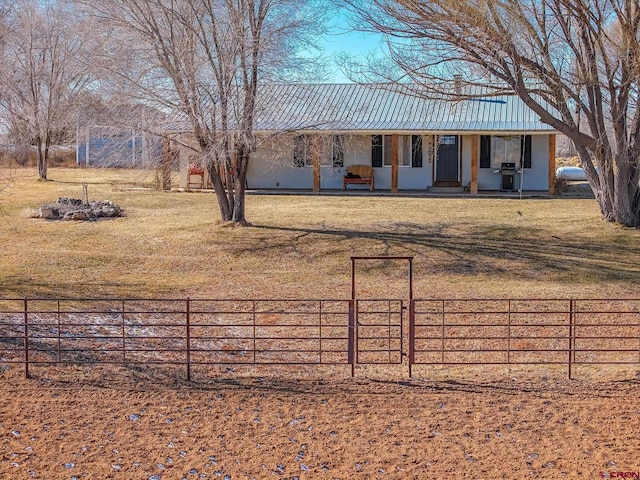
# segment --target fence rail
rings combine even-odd
[[[165,365],[185,367],[187,380],[192,378],[192,367],[200,365],[347,365],[354,375],[356,364],[407,365],[411,377],[415,365],[566,365],[570,379],[575,365],[607,365],[640,364],[640,300],[495,299],[433,300],[332,300],[303,299],[298,300],[110,299],[24,299],[0,299],[0,364],[21,364],[27,377],[32,365],[75,364]]]
[[[568,375],[572,379],[573,367],[577,365],[609,365],[640,364],[640,299],[541,300],[533,299],[509,300],[415,300],[410,317],[410,340],[409,365],[495,365],[567,365]]]
[[[346,300],[134,300],[83,299],[79,300],[22,299],[18,300],[0,300],[0,363],[22,363],[28,377],[30,364],[103,364],[140,365],[161,364],[185,366],[187,378],[191,380],[191,367],[196,365],[253,364],[317,364],[348,365],[353,363],[353,351],[350,347],[353,316],[353,302]]]

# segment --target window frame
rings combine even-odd
[[[321,167],[331,166],[331,168],[344,168],[344,148],[345,136],[340,134],[324,136],[325,140],[319,139],[320,157],[320,163]],[[295,168],[313,167],[313,135],[309,134],[301,134],[293,136],[293,163]],[[330,143],[326,142],[327,137]]]
[[[532,135],[480,135],[479,168],[486,169],[500,169],[502,164],[494,163],[494,156],[495,152],[493,146],[493,138],[512,138],[516,137],[520,139],[520,144],[519,148],[520,154],[516,163],[518,169],[532,169]]]
[[[311,136],[304,134],[294,135],[293,142],[293,166],[297,168],[313,167],[313,160],[311,150]],[[300,151],[300,147],[302,147],[302,151]]]
[[[510,136],[504,135],[491,136],[491,168],[501,168],[503,163],[515,163],[517,169],[521,169],[523,144],[521,135],[512,135]],[[517,159],[512,158],[509,154],[513,154],[516,150],[518,152]],[[496,148],[496,143],[499,141],[503,142],[500,148]],[[499,158],[496,157],[498,153],[502,154],[503,156]],[[514,141],[518,142],[517,147]],[[513,141],[515,145],[510,145]]]
[[[344,143],[345,145],[345,135],[339,134],[331,135],[331,168],[344,168],[345,160]]]
[[[421,134],[419,135],[412,134],[410,135],[398,135],[398,167],[405,168],[422,168],[423,164],[424,149],[423,146],[424,142]],[[372,135],[371,164],[373,168],[392,168],[391,160],[392,138],[391,134]],[[416,146],[419,145],[420,156],[416,156]]]

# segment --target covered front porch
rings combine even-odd
[[[309,190],[317,192],[342,188],[344,178],[353,166],[363,166],[373,172],[375,190],[386,190],[395,194],[408,191],[428,191],[439,188],[463,189],[473,196],[484,190],[543,191],[554,193],[555,183],[555,134],[542,134],[527,136],[528,160],[521,159],[516,148],[517,158],[511,158],[512,152],[488,152],[487,140],[502,147],[502,138],[520,141],[524,152],[525,136],[520,133],[490,135],[475,133],[442,134],[427,132],[368,132],[350,135],[344,134],[307,134],[280,141],[277,145],[265,145],[256,152],[249,169],[248,187],[252,189],[274,189]],[[501,181],[501,162],[514,162],[512,188],[506,188]],[[347,182],[346,190],[370,189],[368,184],[357,185]]]
[[[372,132],[351,134],[323,132],[283,136],[276,141],[265,141],[252,156],[247,178],[247,188],[253,190],[275,190],[323,192],[341,189],[345,184],[347,192],[370,189],[370,184],[342,181],[354,167],[363,167],[372,173],[376,191],[387,191],[392,194],[412,191],[450,194],[459,193],[475,196],[484,191],[524,192],[529,191],[555,193],[555,134],[526,135],[519,133],[486,135],[482,133],[441,134],[424,132]],[[198,163],[198,157],[192,154],[181,156],[180,188],[187,190],[211,189],[207,167]],[[503,171],[505,165],[509,167],[507,172]]]

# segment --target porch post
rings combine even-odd
[[[479,157],[479,151],[480,135],[473,135],[471,139],[471,177],[470,192],[473,196],[478,194],[478,179]]]
[[[556,177],[555,173],[556,169],[555,165],[556,149],[556,134],[550,134],[548,144],[548,190],[550,194],[556,194]]]
[[[392,165],[391,166],[391,189],[392,193],[398,193],[398,166],[399,162],[398,155],[398,144],[399,138],[397,134],[392,134],[392,145],[391,149],[392,153],[391,158]]]
[[[320,150],[320,140],[318,135],[313,135],[311,142],[313,169],[313,192],[320,192],[320,177],[321,173],[320,164],[320,159],[321,155]]]

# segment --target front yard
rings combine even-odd
[[[594,199],[472,199],[293,196],[247,196],[247,212],[251,227],[236,229],[219,225],[216,201],[212,193],[164,193],[153,190],[153,173],[130,170],[52,168],[49,182],[38,182],[32,169],[14,171],[14,186],[0,196],[0,232],[4,245],[0,268],[0,291],[2,296],[185,296],[215,298],[261,298],[278,297],[347,298],[350,294],[350,255],[410,255],[415,257],[415,294],[416,298],[471,297],[638,297],[640,272],[640,232],[602,222]],[[111,200],[126,210],[127,217],[95,222],[59,222],[31,218],[32,210],[61,196],[82,198],[82,182],[87,182],[89,200]],[[406,270],[403,263],[362,264],[357,273],[359,296],[406,296]]]

